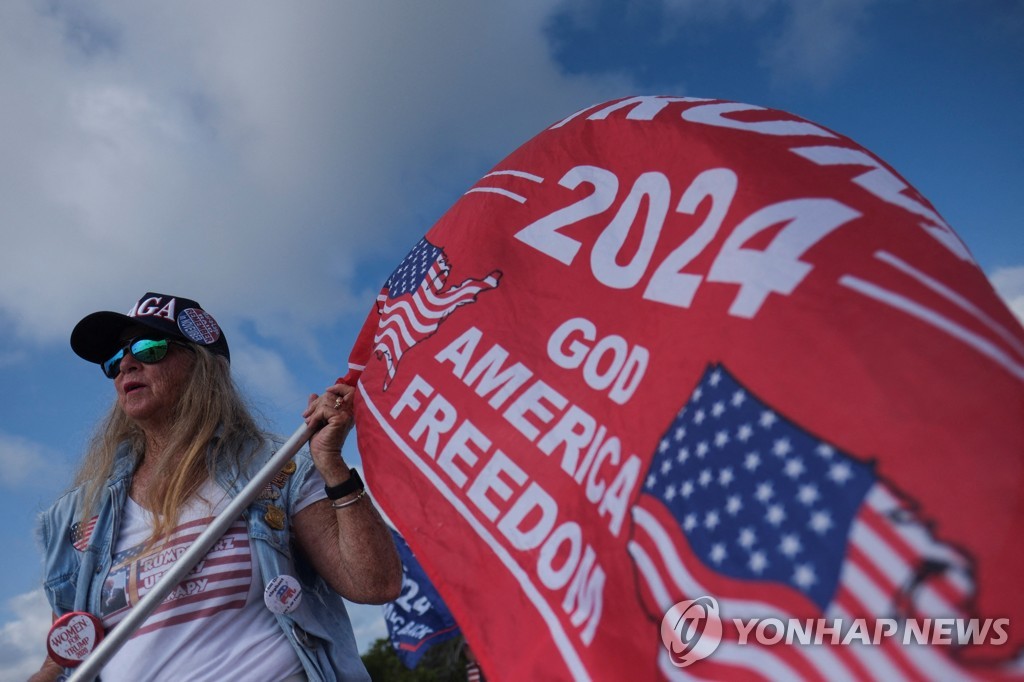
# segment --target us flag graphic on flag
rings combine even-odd
[[[430,243],[424,237],[409,253],[388,279],[377,299],[377,307],[380,319],[373,341],[373,352],[387,364],[387,375],[383,385],[385,390],[394,378],[403,355],[419,342],[435,333],[440,324],[458,307],[475,302],[478,293],[497,287],[502,274],[497,270],[482,279],[469,279],[455,286],[447,288],[447,281],[451,268],[442,249]]]
[[[629,547],[646,611],[658,620],[675,602],[708,594],[719,600],[725,618],[818,618],[846,620],[883,618],[969,617],[965,607],[974,590],[968,561],[958,551],[936,540],[907,503],[876,475],[874,465],[854,458],[784,418],[752,395],[721,366],[711,366],[661,439],[632,512],[633,526]],[[785,646],[738,645],[734,632],[707,661],[686,670],[688,674],[715,679],[751,676],[772,679],[955,679],[963,675],[948,651],[925,646],[901,646],[899,637],[880,646],[836,645]],[[663,650],[660,667],[669,677],[676,675]]]

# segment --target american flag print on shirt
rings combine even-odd
[[[973,590],[968,562],[958,551],[936,540],[906,502],[878,475],[873,464],[859,460],[799,427],[759,400],[721,366],[710,366],[659,442],[632,513],[633,528],[629,548],[646,611],[657,621],[674,603],[708,594],[720,601],[723,618],[841,618],[849,623],[858,618],[962,617]],[[725,679],[749,675],[770,679],[902,679],[959,677],[959,672],[947,652],[930,647],[899,647],[899,641],[881,646],[741,646],[727,639],[709,660],[686,670],[691,674]],[[661,668],[669,678],[678,672],[663,662]]]
[[[385,391],[394,378],[403,355],[418,343],[435,333],[439,326],[456,308],[475,302],[478,293],[497,287],[502,273],[495,271],[480,279],[468,279],[455,286],[448,287],[447,281],[451,268],[442,249],[432,244],[424,238],[410,251],[386,282],[377,299],[377,308],[380,315],[380,321],[374,336],[374,353],[387,364],[387,375],[384,382]]]
[[[169,594],[133,636],[138,637],[163,628],[208,617],[221,611],[244,608],[252,582],[252,563],[249,539],[244,520],[238,519],[187,576]],[[129,609],[146,595],[214,519],[207,517],[180,525],[168,539],[140,555],[143,544],[117,554],[102,591],[103,624],[109,629],[127,616]]]

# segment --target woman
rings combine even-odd
[[[228,344],[215,320],[193,300],[148,292],[127,315],[102,311],[83,318],[72,332],[71,346],[80,357],[98,364],[115,385],[116,402],[94,439],[71,490],[41,516],[40,532],[45,549],[45,588],[56,617],[71,611],[86,611],[100,618],[107,629],[114,626],[279,447],[259,431],[230,378]],[[352,387],[337,384],[310,398],[303,418],[316,431],[309,444],[266,486],[252,505],[103,668],[102,680],[302,680],[367,679],[340,595],[354,602],[383,603],[399,596],[402,568],[388,529],[365,493],[357,473],[342,460],[341,447],[352,425]],[[56,680],[63,670],[49,657],[33,680]]]

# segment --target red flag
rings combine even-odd
[[[413,549],[451,610],[489,679],[861,679],[1010,678],[1021,671],[1024,597],[1018,587],[1024,553],[1015,537],[1024,519],[1020,498],[1024,444],[1024,331],[993,290],[961,241],[927,201],[884,162],[843,136],[784,112],[717,100],[637,96],[585,109],[541,132],[474,185],[428,233],[388,282],[350,358],[359,383],[356,432],[378,500]],[[663,638],[662,619],[674,604],[704,596],[717,600],[723,625],[722,644],[683,669]],[[820,643],[801,643],[797,624],[812,629]],[[787,629],[775,642],[769,621]]]

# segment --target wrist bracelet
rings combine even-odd
[[[350,477],[342,483],[335,486],[325,486],[325,491],[329,499],[336,500],[358,491],[365,490],[364,484],[355,468],[349,468]]]
[[[363,487],[355,497],[350,500],[342,502],[332,501],[331,506],[334,509],[342,509],[356,503],[357,502],[366,495],[367,491]]]

